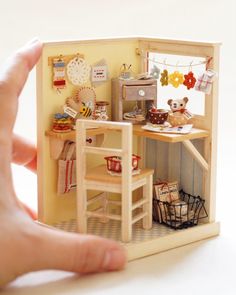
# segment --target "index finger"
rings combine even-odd
[[[1,129],[0,136],[0,140],[4,140],[4,138],[9,138],[9,132],[11,132],[13,128],[17,111],[18,101],[18,97],[22,90],[27,79],[29,73],[33,67],[37,62],[41,54],[42,44],[38,40],[34,40],[23,47],[19,50],[11,57],[7,61],[0,72],[0,101],[1,105],[0,112],[0,123]]]
[[[37,62],[41,54],[42,48],[42,44],[37,40],[33,40],[35,41],[29,43],[16,52],[13,56],[9,58],[5,64],[0,72],[0,102],[1,106],[0,111],[0,168],[1,166],[0,175],[0,183],[9,183],[11,178],[10,165],[12,157],[12,132],[14,125],[17,112],[18,104],[18,97],[21,92],[23,88],[27,78],[30,71]]]

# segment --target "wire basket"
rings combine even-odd
[[[120,173],[122,172],[122,161],[121,157],[115,156],[109,156],[104,158],[107,162],[107,170],[111,172]],[[142,159],[138,156],[133,154],[132,157],[132,170],[138,170],[138,168],[139,160]]]
[[[199,196],[194,196],[190,194],[186,193],[181,189],[179,193],[180,195],[180,199],[171,203],[167,202],[163,202],[153,197],[153,220],[160,223],[163,223],[170,227],[174,229],[182,229],[194,226],[198,224],[199,220],[208,217],[208,215],[204,205],[205,201]]]

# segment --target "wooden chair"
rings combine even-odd
[[[77,172],[77,209],[78,231],[82,233],[87,233],[87,217],[96,217],[117,220],[121,221],[121,240],[128,243],[132,238],[132,225],[141,220],[143,228],[149,230],[152,226],[152,205],[153,169],[142,169],[139,174],[132,176],[132,124],[106,121],[77,120],[76,129]],[[117,130],[121,131],[121,149],[98,147],[92,147],[86,146],[86,128],[104,128],[110,130]],[[87,190],[94,190],[104,192],[121,193],[121,201],[112,202],[121,206],[121,215],[113,214],[99,211],[89,211],[87,207],[105,195],[99,195],[88,201],[87,194]],[[86,154],[90,153],[107,156],[119,156],[122,160],[122,171],[121,176],[113,176],[108,174],[106,165],[99,165],[99,166],[87,171],[86,166]],[[143,197],[136,202],[132,202],[132,192],[143,186]],[[134,217],[133,210],[142,207],[142,212],[137,213]]]

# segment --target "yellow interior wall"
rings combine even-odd
[[[42,86],[40,100],[38,103],[40,112],[38,112],[38,123],[41,131],[38,138],[42,148],[41,155],[42,159],[39,164],[38,170],[42,172],[39,175],[39,184],[43,186],[40,190],[42,194],[41,199],[42,208],[41,220],[50,224],[62,220],[67,220],[76,217],[76,202],[75,193],[71,193],[59,196],[56,191],[57,185],[57,161],[50,158],[49,149],[49,138],[45,136],[45,131],[51,129],[53,115],[57,112],[62,112],[62,107],[67,97],[71,96],[76,87],[67,81],[67,86],[59,96],[52,87],[52,67],[48,65],[48,57],[61,55],[72,55],[78,53],[84,54],[85,59],[91,66],[104,58],[107,62],[109,73],[109,80],[103,84],[95,88],[97,100],[107,100],[110,104],[108,108],[109,116],[111,115],[111,78],[118,77],[120,68],[123,63],[132,64],[132,70],[137,74],[140,70],[140,60],[134,51],[138,46],[138,42],[134,38],[129,40],[119,40],[84,42],[48,43],[44,45],[43,54],[41,60],[41,64],[42,68],[41,75],[37,77],[38,85]],[[116,136],[112,134],[106,141],[108,145],[112,142]],[[88,83],[82,86],[90,86],[90,83]]]

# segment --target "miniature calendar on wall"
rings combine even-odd
[[[50,42],[44,43],[42,56],[37,68],[38,158],[38,189],[39,217],[40,221],[63,230],[99,235],[117,240],[127,247],[129,260],[149,255],[217,235],[219,231],[219,224],[215,219],[215,201],[217,142],[218,81],[220,43],[189,41],[134,37],[128,38]]]

